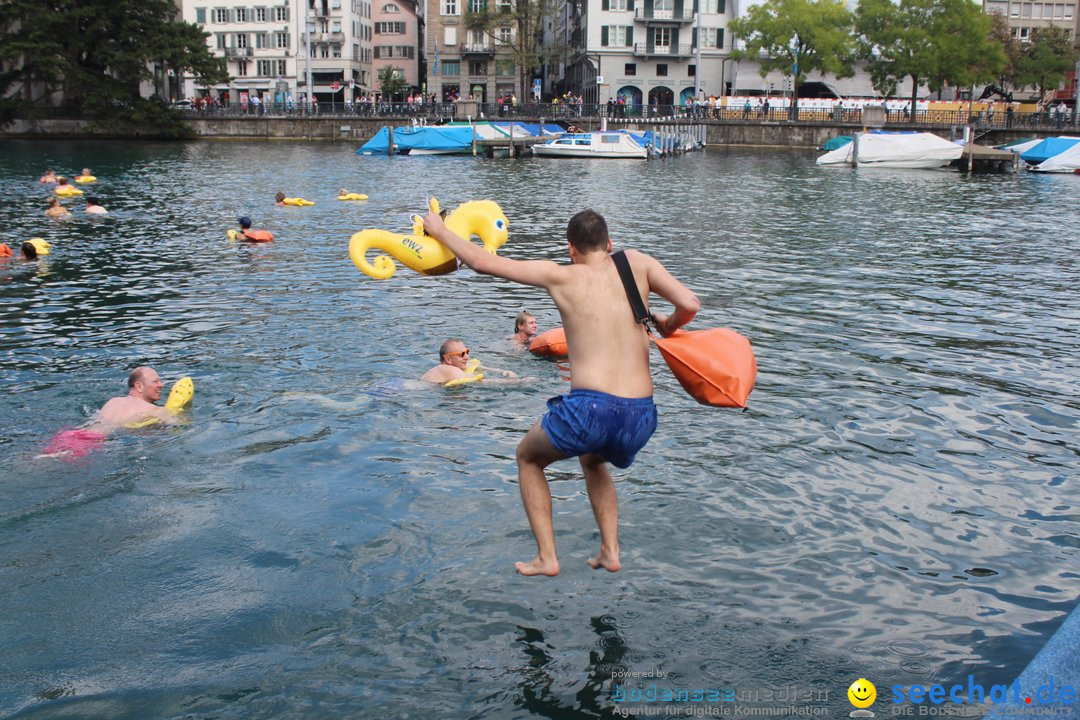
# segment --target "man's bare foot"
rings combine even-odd
[[[598,554],[588,559],[587,562],[593,569],[598,569],[602,568],[606,569],[610,572],[618,572],[621,568],[621,564],[618,551],[610,552],[602,549]]]
[[[525,576],[545,575],[550,576],[556,576],[559,572],[560,568],[557,559],[550,562],[542,561],[539,555],[531,561],[527,563],[518,561],[515,565],[517,572]]]

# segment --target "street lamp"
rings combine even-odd
[[[795,122],[798,118],[797,101],[798,73],[798,54],[799,44],[798,33],[793,35],[790,45],[793,56],[793,70],[791,103],[789,109],[789,119]]]

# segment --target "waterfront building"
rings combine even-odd
[[[374,29],[372,72],[374,84],[378,85],[381,74],[387,66],[394,68],[396,76],[405,82],[404,92],[408,93],[420,90],[419,57],[420,18],[414,0],[373,0],[372,24]]]
[[[515,31],[510,21],[495,30],[493,35],[479,29],[471,29],[466,26],[465,19],[467,13],[485,11],[489,0],[426,0],[424,53],[428,70],[426,81],[428,95],[434,93],[438,102],[471,98],[482,103],[495,103],[499,97],[515,94],[521,99],[517,69],[512,59],[508,45]],[[500,7],[514,0],[490,0]]]
[[[265,103],[298,103],[313,96],[321,102],[340,102],[375,90],[372,66],[372,0],[273,0],[268,4],[249,4],[232,0],[180,0],[183,19],[196,24],[209,33],[208,44],[212,51],[226,59],[231,82],[210,88],[196,87],[194,78],[189,75],[182,80],[182,94],[188,98],[208,96],[237,103],[256,95]],[[310,73],[312,88],[307,87]]]

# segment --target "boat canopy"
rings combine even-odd
[[[858,166],[898,167],[931,167],[943,165],[960,157],[963,151],[962,146],[931,133],[923,132],[876,132],[857,134]],[[827,153],[816,160],[818,165],[852,164],[857,142],[853,141]]]
[[[448,126],[430,126],[417,128],[400,127],[394,128],[394,146],[401,151],[416,149],[439,152],[467,151],[471,147],[473,136],[473,130],[467,126],[454,127]],[[383,127],[375,136],[355,152],[359,154],[370,154],[387,153],[389,149],[389,127]]]
[[[1031,165],[1036,165],[1064,152],[1080,142],[1080,138],[1068,136],[1059,136],[1046,138],[1027,151],[1021,154],[1021,159]]]
[[[1080,142],[1077,142],[1068,149],[1036,165],[1029,167],[1030,170],[1041,172],[1053,172],[1072,173],[1080,171]]]

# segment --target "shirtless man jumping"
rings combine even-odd
[[[519,574],[555,576],[560,571],[554,538],[551,496],[543,468],[555,461],[578,456],[601,537],[600,551],[587,562],[594,569],[620,570],[617,498],[607,461],[626,469],[655,430],[657,415],[649,364],[649,343],[644,328],[636,323],[617,270],[610,256],[612,245],[604,218],[593,210],[583,210],[570,219],[567,228],[570,266],[544,260],[520,261],[488,253],[450,231],[438,213],[429,213],[424,222],[426,232],[440,241],[475,271],[546,289],[559,309],[567,339],[571,372],[571,393],[548,400],[548,413],[528,431],[516,449],[520,491],[539,552],[532,561],[515,563]],[[639,292],[647,300],[652,291],[676,306],[672,315],[653,314],[657,325],[666,336],[690,321],[701,307],[697,296],[678,281],[655,259],[637,251],[626,251]]]

